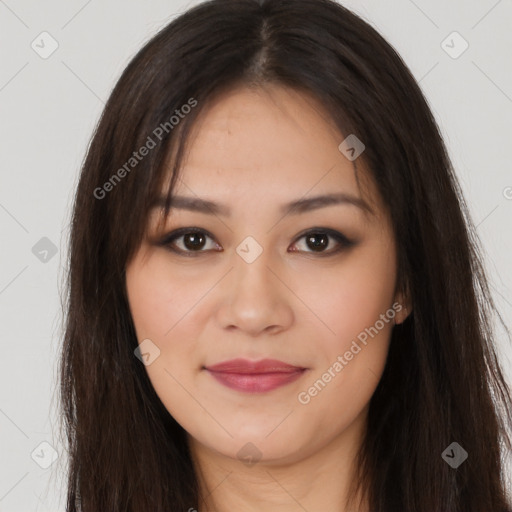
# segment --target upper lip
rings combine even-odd
[[[271,359],[265,359],[257,361],[252,361],[245,359],[237,358],[206,367],[207,370],[227,373],[250,374],[273,373],[291,373],[305,368],[292,365],[279,360]]]

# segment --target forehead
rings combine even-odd
[[[241,204],[267,204],[271,201],[283,204],[305,197],[330,193],[341,193],[357,197],[364,193],[368,204],[378,201],[371,184],[365,178],[363,166],[358,164],[358,174],[360,182],[366,184],[360,191],[356,179],[354,164],[339,151],[338,147],[344,138],[320,103],[309,94],[275,85],[256,89],[238,88],[217,96],[206,105],[194,125],[189,135],[179,180],[173,194],[209,198],[213,198],[220,203],[229,204],[237,201]]]
[[[337,147],[341,137],[328,122],[328,118],[312,100],[295,91],[276,86],[263,89],[237,89],[219,97],[202,112],[190,135],[189,144],[190,150],[187,165],[188,176],[191,180],[195,171],[210,168],[213,176],[222,174],[225,178],[258,181],[288,181],[290,177],[306,181],[327,171],[340,156]],[[352,170],[352,165],[345,165],[346,169]]]

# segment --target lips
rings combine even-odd
[[[274,373],[288,373],[304,369],[304,368],[291,365],[281,361],[273,359],[265,359],[255,362],[240,358],[223,362],[210,366],[206,367],[207,370],[229,373],[251,374]]]
[[[294,366],[279,360],[271,359],[266,359],[256,362],[243,359],[235,359],[209,366],[205,368],[218,382],[232,389],[247,392],[263,392],[272,390],[284,385],[292,382],[300,377],[306,370],[306,368]]]

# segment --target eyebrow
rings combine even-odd
[[[290,214],[292,215],[304,213],[330,206],[339,205],[351,205],[359,208],[365,212],[375,214],[368,204],[361,198],[345,193],[339,193],[337,194],[329,194],[316,196],[308,198],[302,198],[282,205],[280,209],[281,214],[285,215]],[[205,199],[188,196],[176,196],[171,197],[170,209],[178,209],[207,214],[216,215],[227,217],[231,217],[231,210],[227,206]],[[153,208],[164,208],[166,199],[165,197],[159,197],[155,202]]]

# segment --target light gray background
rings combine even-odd
[[[61,340],[60,286],[66,265],[66,248],[71,199],[88,142],[109,92],[132,56],[158,29],[195,2],[163,0],[140,1],[56,0],[43,2],[0,0],[0,177],[0,226],[1,230],[0,303],[1,354],[0,371],[0,512],[63,511],[65,455],[56,433],[56,358]],[[510,0],[392,0],[352,0],[341,2],[371,23],[398,50],[424,90],[445,138],[483,244],[494,295],[507,325],[512,326],[512,231],[509,226],[512,212],[512,177],[510,160],[512,99],[512,69],[510,55],[512,44],[512,5]],[[43,263],[31,250],[43,236],[56,245],[58,253]],[[42,44],[39,35],[46,30],[58,43],[58,49],[45,60],[31,48],[32,41],[49,49],[49,40]],[[508,379],[512,381],[511,348],[501,330],[500,347]],[[458,58],[452,58],[444,48],[456,53],[462,48],[460,39],[446,37],[456,30],[470,45]],[[60,457],[46,470],[37,463],[51,463],[52,448],[39,443],[47,441]]]

